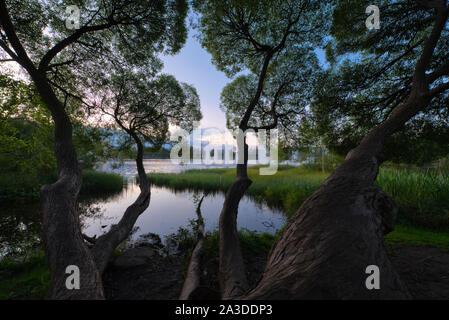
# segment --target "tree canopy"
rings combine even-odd
[[[437,7],[446,3],[441,1],[432,2],[403,0],[404,1],[380,1],[381,26],[379,30],[367,30],[365,24],[365,8],[369,5],[369,1],[339,1],[335,8],[331,31],[332,39],[327,46],[327,57],[331,65],[315,87],[315,100],[312,106],[309,120],[313,123],[315,134],[322,137],[329,148],[341,154],[345,154],[357,145],[369,130],[386,120],[409,97],[412,87],[415,66],[420,58],[422,45],[431,34]],[[385,144],[384,153],[390,160],[421,163],[428,162],[449,153],[448,137],[449,102],[448,85],[449,65],[447,53],[449,46],[449,28],[446,24],[425,71],[433,99],[429,105],[406,123],[403,130],[394,134]],[[358,22],[347,24],[348,20]],[[307,130],[304,126],[301,130]]]
[[[169,130],[169,125],[178,126],[185,129],[193,128],[193,122],[201,120],[200,102],[199,97],[194,87],[185,83],[179,83],[172,75],[160,74],[151,79],[146,73],[125,71],[124,72],[112,75],[103,90],[100,90],[98,103],[101,107],[102,111],[113,118],[118,129],[123,130],[132,136],[136,135],[155,146],[160,146],[167,141],[167,134]]]
[[[35,69],[44,74],[62,102],[67,98],[84,100],[83,93],[89,88],[98,84],[112,69],[117,67],[144,68],[150,73],[162,65],[157,53],[173,54],[179,52],[186,40],[187,30],[185,23],[188,7],[187,2],[183,0],[138,0],[102,1],[82,0],[65,2],[29,0],[25,1],[6,1],[5,6],[8,11],[17,39],[7,32],[10,26],[4,23],[2,27],[2,36],[0,43],[2,58],[16,61],[29,72]],[[74,30],[67,28],[66,21],[69,17],[66,11],[69,5],[75,5],[79,8],[80,28]],[[2,17],[5,22],[8,18]]]

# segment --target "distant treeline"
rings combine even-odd
[[[169,159],[170,157],[170,150],[164,147],[163,147],[159,150],[155,150],[151,148],[145,148],[144,154],[144,158],[147,159]]]

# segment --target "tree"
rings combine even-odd
[[[4,196],[9,197],[22,194],[34,194],[43,180],[49,180],[49,176],[53,176],[56,165],[53,153],[51,120],[49,113],[39,108],[42,104],[32,85],[28,85],[22,81],[11,79],[8,75],[0,74],[0,97],[1,101],[0,116],[0,166],[2,167],[0,193]],[[22,175],[23,179],[14,179],[18,174]]]
[[[363,13],[367,5],[367,1],[339,1],[334,12],[333,33],[341,53],[355,52],[365,54],[366,61],[375,74],[368,73],[374,85],[390,84],[391,68],[405,68],[406,79],[393,78],[407,87],[398,86],[394,102],[388,103],[388,99],[378,103],[382,106],[386,106],[391,110],[384,120],[365,135],[359,144],[348,153],[344,162],[300,208],[288,222],[272,250],[263,277],[255,287],[244,298],[326,299],[375,298],[410,298],[409,293],[400,280],[385,251],[383,235],[393,230],[397,207],[391,198],[374,185],[379,166],[386,158],[383,148],[388,138],[403,128],[408,121],[420,113],[428,113],[438,101],[447,103],[449,84],[449,62],[447,57],[449,8],[447,1],[381,1],[379,6],[384,21],[379,31],[365,30]],[[377,265],[380,270],[381,290],[366,290],[365,281],[368,276],[365,272],[368,265]]]
[[[343,156],[356,146],[371,129],[383,122],[401,100],[400,93],[408,91],[408,84],[404,83],[409,77],[406,70],[392,70],[386,74],[382,74],[382,81],[371,83],[373,73],[378,72],[382,68],[382,64],[372,63],[359,63],[350,61],[338,63],[319,79],[319,84],[315,89],[315,99],[311,106],[308,120],[314,131],[312,135],[316,138],[323,137],[323,141],[329,149]],[[393,134],[385,143],[383,151],[390,161],[423,164],[431,162],[449,153],[449,146],[447,142],[449,137],[448,112],[447,104],[440,99],[434,99],[425,112],[421,112],[408,121],[402,130]],[[298,132],[309,132],[306,126],[301,126]],[[390,88],[393,82],[398,88]],[[299,143],[303,142],[301,138]]]
[[[233,1],[204,1],[198,0],[193,2],[194,9],[200,14],[197,27],[201,32],[199,37],[202,44],[212,55],[212,60],[219,70],[231,77],[242,71],[250,74],[238,77],[222,91],[222,107],[226,110],[228,124],[239,129],[243,132],[250,129],[255,131],[277,127],[279,122],[295,121],[301,112],[297,105],[307,93],[301,86],[307,84],[307,77],[318,64],[313,52],[316,46],[320,46],[327,26],[325,16],[327,5],[317,1],[281,1],[274,6],[272,1]],[[237,164],[237,179],[227,191],[219,221],[219,267],[221,294],[224,299],[240,296],[247,290],[247,280],[238,238],[236,221],[239,202],[252,182],[247,176],[248,146],[244,137],[243,146],[238,151],[244,162]]]
[[[170,124],[187,129],[193,127],[193,122],[201,119],[200,104],[196,89],[185,83],[178,83],[174,77],[169,75],[161,75],[149,81],[146,73],[139,73],[128,71],[122,71],[116,75],[112,75],[106,87],[100,91],[101,100],[100,107],[103,113],[110,116],[115,122],[118,129],[122,130],[132,137],[136,145],[136,163],[139,179],[139,184],[141,191],[136,201],[127,208],[119,223],[113,226],[110,231],[95,240],[92,249],[98,271],[102,274],[114,249],[128,237],[137,219],[149,206],[151,193],[149,180],[146,174],[143,163],[144,147],[144,140],[154,145],[160,145],[165,142]]]
[[[86,88],[95,86],[109,70],[105,69],[106,62],[113,66],[141,67],[161,65],[154,53],[177,53],[186,39],[185,19],[187,11],[187,2],[182,0],[167,0],[145,1],[123,0],[107,2],[101,1],[74,1],[80,9],[80,28],[73,30],[67,29],[63,12],[68,8],[55,2],[28,0],[30,1],[2,0],[0,6],[1,39],[0,44],[2,60],[13,60],[21,66],[33,82],[45,105],[51,113],[55,128],[55,152],[59,174],[58,182],[42,187],[41,194],[44,215],[43,224],[45,249],[51,272],[51,285],[49,297],[53,298],[96,299],[104,297],[101,281],[101,274],[97,266],[98,259],[86,245],[81,234],[76,204],[81,184],[81,173],[72,139],[72,126],[70,115],[76,111],[66,108],[68,99],[78,100],[84,105],[80,93]],[[68,290],[66,286],[66,268],[70,265],[76,265],[80,271],[80,290]]]

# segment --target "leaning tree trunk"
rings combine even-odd
[[[50,110],[55,124],[55,152],[59,173],[59,178],[54,184],[42,186],[41,195],[43,210],[43,240],[51,274],[50,288],[47,297],[57,299],[100,299],[104,298],[100,274],[94,262],[92,254],[85,244],[82,235],[79,220],[79,214],[77,208],[77,200],[82,181],[81,171],[78,164],[72,140],[72,128],[70,120],[59,101],[46,81],[45,77],[36,72],[32,76],[38,90],[44,102]],[[66,286],[66,280],[68,276],[65,269],[71,265],[78,266],[80,273],[80,289],[68,290]]]
[[[130,233],[139,215],[148,207],[150,199],[150,184],[143,166],[143,145],[138,136],[129,132],[136,142],[138,149],[136,161],[140,182],[141,192],[135,202],[128,207],[124,215],[118,224],[113,226],[110,231],[97,239],[91,249],[85,244],[79,221],[79,213],[77,209],[77,199],[81,187],[82,177],[72,140],[72,128],[70,120],[63,107],[48,84],[45,77],[36,72],[32,74],[33,79],[42,98],[50,110],[55,124],[55,151],[59,172],[59,179],[55,184],[42,186],[41,195],[43,206],[43,237],[46,255],[49,263],[51,276],[50,289],[46,297],[53,299],[104,299],[104,294],[101,276],[113,251]],[[68,289],[66,285],[67,276],[66,269],[70,265],[78,266],[80,275],[80,289]]]
[[[386,253],[383,236],[392,230],[397,211],[396,205],[390,197],[375,186],[375,182],[380,164],[383,160],[382,150],[385,140],[402,127],[408,120],[427,107],[436,93],[430,90],[426,72],[449,15],[449,10],[446,8],[438,11],[433,28],[424,45],[422,53],[415,66],[411,91],[407,101],[395,110],[388,120],[372,130],[355,149],[349,152],[344,162],[300,208],[288,222],[279,239],[273,247],[264,273],[256,287],[241,297],[249,299],[405,299],[411,297],[393,267]],[[369,265],[378,266],[380,273],[380,288],[368,290],[366,283],[367,277],[366,270]]]
[[[243,297],[249,299],[403,299],[410,298],[407,288],[403,284],[387,256],[383,238],[385,234],[393,230],[397,207],[392,198],[376,187],[375,182],[382,159],[381,152],[383,142],[409,119],[429,103],[429,99],[415,91],[404,105],[399,108],[389,119],[365,137],[359,146],[348,153],[345,161],[301,207],[289,221],[271,252],[265,271],[257,286]],[[366,282],[368,275],[365,270],[371,265],[377,266],[380,271],[380,289],[367,290]]]
[[[201,211],[201,206],[206,194],[204,194],[198,203],[196,211],[197,215],[197,224],[198,224],[196,232],[197,234],[197,242],[193,250],[185,279],[182,290],[180,295],[179,300],[186,300],[190,299],[193,292],[198,289],[200,285],[201,275],[201,259],[204,242],[206,238],[206,233],[205,229],[204,222]]]
[[[244,139],[243,148],[243,163],[237,164],[237,179],[227,191],[221,213],[219,219],[219,276],[221,293],[222,299],[229,299],[237,297],[243,294],[248,288],[247,278],[238,235],[237,223],[238,207],[240,201],[252,182],[247,175],[248,147]],[[242,157],[241,152],[238,157]]]
[[[102,274],[107,265],[109,257],[113,253],[114,249],[128,237],[139,216],[148,208],[151,196],[150,183],[145,171],[143,164],[143,157],[144,147],[139,137],[133,131],[126,130],[133,138],[137,145],[137,155],[136,162],[139,179],[139,184],[141,191],[135,202],[128,207],[118,224],[111,227],[110,231],[97,239],[92,250],[96,264],[100,274]]]

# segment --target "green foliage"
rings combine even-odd
[[[434,229],[435,230],[449,230],[449,176],[447,173],[440,175],[435,171],[426,171],[422,170],[416,171],[385,169],[381,169],[376,182],[378,186],[394,198],[399,207],[399,218],[409,222],[416,226]]]
[[[50,173],[42,177],[38,176],[24,175],[19,180],[14,172],[7,172],[0,175],[0,199],[14,199],[39,198],[39,192],[41,187],[45,184],[53,183],[57,180],[57,176],[56,172]],[[123,177],[117,174],[104,172],[98,172],[91,169],[83,170],[83,181],[80,193],[85,194],[113,193],[121,191],[123,187]]]
[[[0,165],[3,169],[0,173],[0,198],[15,198],[38,197],[40,187],[44,184],[54,182],[57,176],[56,161],[53,153],[54,143],[54,133],[50,115],[43,106],[33,87],[21,81],[14,80],[5,75],[0,75],[0,92],[1,98],[0,121]],[[104,129],[83,126],[79,121],[74,121],[74,144],[84,168],[92,168],[97,161],[114,156],[115,152],[109,139],[113,133]],[[99,173],[94,177],[88,171],[85,175],[88,184],[92,178],[99,179],[99,182],[90,182],[91,186],[96,186],[100,190],[121,190],[121,178],[116,178],[114,185],[111,180],[102,182],[102,178],[108,175]]]
[[[74,121],[73,132],[73,141],[78,157],[78,159],[83,169],[93,169],[98,162],[105,161],[111,159],[119,158],[124,155],[128,155],[129,151],[126,147],[126,143],[119,143],[119,145],[114,145],[114,141],[113,138],[118,136],[120,140],[120,132],[109,130],[104,128],[89,126],[85,126],[81,123],[77,121]]]
[[[42,67],[48,66],[47,75],[52,84],[56,84],[62,101],[66,93],[70,93],[70,99],[79,102],[82,92],[88,91],[102,80],[109,72],[112,65],[119,65],[129,67],[146,67],[159,66],[162,62],[155,56],[159,53],[173,54],[180,51],[187,37],[186,18],[189,4],[184,0],[128,0],[110,1],[82,0],[58,2],[30,0],[24,1],[8,0],[6,5],[17,35],[33,63]],[[69,5],[76,5],[80,11],[80,27],[77,31],[66,27],[67,16],[66,11]],[[62,44],[48,54],[58,44]]]
[[[336,1],[331,32],[332,37],[327,46],[327,57],[331,65],[315,87],[315,97],[309,118],[314,137],[321,137],[328,149],[343,155],[356,146],[371,129],[384,121],[399,107],[406,102],[411,90],[414,69],[423,49],[423,44],[431,32],[437,11],[418,1],[399,0],[392,3],[388,0],[377,1],[381,16],[381,26],[379,30],[368,30],[365,25],[366,18],[365,9],[371,2],[364,0]],[[449,116],[449,95],[447,90],[432,98],[430,105],[407,122],[403,130],[392,135],[384,146],[384,153],[391,161],[414,163],[418,164],[429,163],[449,153],[449,128],[447,120]],[[443,31],[431,60],[425,71],[428,76],[429,88],[434,88],[446,81],[444,69],[447,64],[447,51],[449,47],[448,33]],[[307,130],[307,125],[300,128]]]
[[[0,260],[0,300],[11,299],[17,300],[20,299],[43,299],[49,287],[50,281],[50,271],[43,252],[37,252],[28,257],[18,260],[15,258],[7,258]]]
[[[233,0],[217,1],[194,0],[193,7],[199,15],[198,20],[195,26],[200,32],[199,38],[203,47],[211,53],[213,62],[219,70],[224,72],[231,77],[242,71],[247,70],[257,74],[260,69],[261,60],[264,51],[269,47],[274,48],[280,43],[289,24],[293,25],[284,48],[292,48],[296,46],[314,48],[320,44],[327,28],[325,11],[328,6],[321,1],[278,1],[275,6],[271,0],[251,0],[239,1]]]
[[[325,18],[329,11],[330,5],[322,1],[279,1],[274,5],[272,0],[256,1],[252,0],[238,1],[231,0],[223,1],[214,1],[194,0],[193,5],[195,12],[199,15],[195,26],[200,32],[198,37],[202,45],[212,56],[212,62],[230,78],[242,73],[224,88],[221,95],[221,108],[225,111],[228,127],[234,129],[238,128],[259,130],[279,128],[284,137],[284,141],[289,141],[286,137],[296,126],[311,98],[312,89],[316,75],[321,72],[315,52],[316,48],[322,47],[329,27],[329,20]]]
[[[81,194],[88,194],[109,193],[118,192],[122,190],[124,182],[123,177],[115,173],[99,172],[92,170],[83,170],[83,181],[81,189]]]
[[[436,230],[449,231],[449,193],[448,176],[435,173],[420,171],[411,172],[382,168],[377,179],[378,186],[394,198],[399,207],[399,222],[408,223],[414,226]],[[320,187],[324,179],[328,176],[329,172],[324,173],[313,168],[301,167],[282,167],[274,176],[259,176],[257,167],[248,167],[248,173],[253,182],[247,192],[249,196],[253,197],[257,200],[266,202],[268,206],[280,208],[289,216],[295,213],[302,203]],[[226,191],[235,179],[235,169],[209,169],[207,170],[190,170],[180,174],[150,174],[152,183],[180,190],[186,189],[195,190],[203,190],[213,192]]]
[[[172,75],[161,74],[151,78],[144,72],[119,70],[106,79],[98,94],[101,101],[103,113],[111,116],[115,121],[114,127],[129,134],[134,140],[139,137],[152,144],[153,148],[158,149],[166,142],[170,124],[188,129],[193,126],[193,122],[201,120],[200,101],[195,88],[185,83],[179,83]]]

